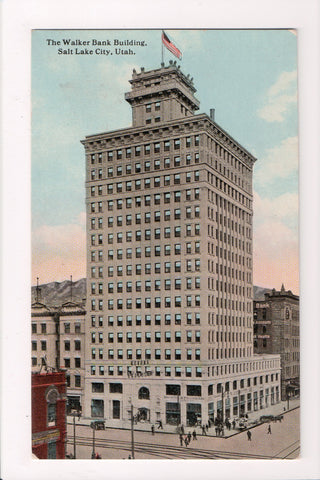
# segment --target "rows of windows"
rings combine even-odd
[[[174,280],[168,279],[158,280],[150,281],[152,280],[138,281],[134,282],[130,281],[125,282],[119,281],[115,283],[111,282],[108,283],[107,288],[108,293],[115,293],[113,292],[121,293],[125,291],[128,292],[137,291],[135,292],[140,292],[144,290],[145,292],[152,291],[160,291],[162,286],[165,290],[181,290],[184,282],[184,287],[187,289],[200,289],[200,277],[187,277],[186,279],[176,278]],[[99,294],[103,294],[103,283],[91,283],[91,295]]]
[[[128,164],[125,166],[119,165],[115,167],[111,166],[106,169],[106,178],[110,178],[139,173],[147,172],[151,171],[151,161],[147,161],[143,163],[139,162],[134,164]],[[195,181],[199,181],[200,177],[200,173],[197,169],[196,171],[188,172],[184,174],[177,173],[172,176],[168,175],[164,177],[165,185],[170,185],[171,180],[173,179],[173,184],[188,183]],[[165,169],[173,167],[178,167],[182,165],[181,156],[177,157],[174,157],[173,161],[169,158],[165,158],[163,161],[163,165]],[[144,178],[144,188],[151,188],[152,179],[155,187],[160,181],[160,177]],[[94,169],[91,170],[91,180],[103,179],[103,169],[99,168],[98,170]],[[134,181],[129,180],[125,182],[126,186],[126,191],[132,191],[134,183]],[[199,163],[199,154],[195,153],[194,158],[195,163]],[[186,155],[186,162],[187,164],[191,163],[191,155]],[[154,161],[154,166],[158,166],[157,160]],[[158,168],[154,169],[158,171]],[[160,167],[161,169],[161,162]]]
[[[72,387],[72,386],[79,388],[77,387],[81,387],[81,376],[78,374],[73,375],[73,385],[71,383],[71,376],[70,374],[66,374],[66,381],[67,387]]]
[[[153,350],[149,348],[143,350],[138,348],[134,349],[128,349],[124,350],[119,348],[115,350],[109,348],[106,352],[106,358],[109,360],[117,359],[120,360],[124,359],[131,360],[133,359],[138,360],[149,360],[153,359],[158,360],[181,360],[181,356],[182,354],[181,349],[155,349]],[[185,360],[201,360],[201,353],[200,349],[186,349],[185,354]],[[100,360],[104,359],[104,352],[103,348],[97,348],[93,347],[91,350],[91,360],[100,359]]]
[[[135,332],[135,334],[129,331],[124,335],[122,331],[117,333],[113,332],[109,332],[105,339],[109,344],[114,342],[121,343],[125,342],[130,343],[134,342],[135,343],[148,342],[152,343],[152,338],[156,342],[160,342],[163,340],[166,342],[181,342],[182,336],[181,331],[175,331],[174,334],[170,331],[163,332],[159,331],[154,332],[154,336],[151,332]],[[198,330],[194,331],[190,330],[185,331],[186,342],[194,342],[199,343],[201,340],[201,332]],[[91,332],[91,343],[97,343],[95,342],[103,343],[104,337],[102,332]],[[171,319],[172,318],[168,319],[168,323],[166,323],[167,317],[165,314],[165,325],[171,325]]]
[[[143,324],[147,326],[148,325],[158,325],[165,324],[167,325],[173,323],[176,325],[180,325],[182,321],[182,317],[181,313],[177,313],[173,315],[169,314],[162,315],[158,314],[153,315],[147,314],[143,316],[139,315],[131,316],[133,315],[126,315],[125,317],[121,315],[114,316],[108,314],[107,321],[108,326],[124,326],[122,325],[130,326],[134,325],[139,326]],[[200,324],[200,312],[187,312],[184,317],[184,320],[187,325],[193,324],[198,325]],[[103,322],[103,316],[91,315],[91,327],[102,327],[104,323]],[[101,339],[102,342],[102,336]]]
[[[139,297],[134,299],[130,298],[125,299],[121,298],[115,299],[110,297],[107,301],[107,308],[109,311],[115,309],[119,310],[126,309],[126,310],[134,308],[138,309],[145,308],[157,308],[186,307],[200,307],[201,305],[200,295],[186,295],[183,301],[181,296],[167,297],[162,298],[160,297],[146,297],[143,299]],[[91,310],[93,311],[97,309],[104,310],[104,304],[103,299],[91,299]]]
[[[184,139],[177,138],[172,140],[167,140],[160,142],[155,142],[152,144],[137,145],[134,147],[121,148],[114,150],[107,151],[105,155],[102,152],[90,154],[91,164],[102,163],[105,157],[108,161],[112,161],[115,159],[120,160],[124,158],[140,157],[143,153],[144,155],[157,154],[163,152],[167,152],[179,150],[182,147],[190,148],[191,147],[199,147],[200,139],[199,135],[185,137]],[[152,111],[150,109],[147,113]]]
[[[144,206],[151,206],[152,200],[153,198],[154,205],[161,205],[161,195],[163,198],[163,204],[169,204],[172,198],[178,198],[171,194],[171,191],[163,194],[146,195],[142,198],[144,198]],[[185,210],[183,215],[180,208],[174,209],[174,219],[189,218],[200,218],[200,206],[194,206],[193,208],[190,206],[186,206]],[[126,208],[132,208],[132,198],[122,199],[120,198],[115,201],[113,200],[108,200],[107,205],[108,211],[113,211],[115,206],[117,210],[122,210],[125,204]],[[91,213],[95,213],[102,212],[102,202],[98,202],[97,205],[94,201],[91,205]],[[99,226],[99,218],[94,220],[94,225],[90,228],[95,228]],[[131,224],[133,219],[132,214],[127,214],[126,221],[130,221],[130,215],[131,217]],[[142,207],[140,202],[142,197],[136,197],[138,200],[139,207]],[[150,215],[151,215],[151,212],[145,212]],[[101,204],[101,207],[95,208]]]
[[[106,194],[110,195],[114,193],[120,193],[126,191],[132,191],[132,186],[126,184],[129,182],[119,182],[115,184],[108,184],[105,186],[100,185],[91,187],[90,190],[91,197],[95,197],[97,193],[100,196]],[[191,201],[200,199],[200,188],[196,188],[192,189],[188,189],[184,190],[185,193],[182,199],[182,191],[175,191],[168,195],[164,194],[164,197],[168,201],[164,203],[169,203],[171,198],[173,198],[174,202],[181,202],[181,200]],[[141,207],[142,203],[142,196],[135,196],[134,199],[135,207]],[[137,180],[134,182],[135,190],[142,190],[142,185],[141,180]],[[126,199],[126,208],[131,208],[133,205],[133,200],[131,197]],[[160,177],[154,177],[154,187],[160,188]],[[164,185],[170,185],[170,175],[168,178],[164,177]],[[171,192],[166,192],[169,194]],[[99,201],[97,205],[99,205]]]
[[[32,323],[32,327],[31,328],[32,334],[40,333],[42,334],[46,334],[47,332],[47,325],[46,323],[42,323],[39,325],[36,323]],[[38,327],[40,327],[40,331],[38,332]]]
[[[113,277],[115,273],[118,276],[123,276],[125,271],[126,276],[131,276],[134,272],[136,276],[137,275],[143,275],[141,274],[149,275],[153,273],[158,274],[162,271],[166,273],[175,272],[181,272],[181,261],[172,262],[154,263],[155,264],[147,263],[143,265],[141,264],[128,264],[124,266],[120,265],[114,266],[110,264],[107,268],[107,277]],[[200,259],[195,259],[193,264],[193,260],[186,260],[186,271],[194,271],[192,270],[200,271]],[[96,267],[94,265],[91,269],[91,278],[103,278],[103,267]],[[177,249],[174,253],[178,254],[182,253],[181,249]]]
[[[76,357],[72,359],[70,358],[64,358],[64,364],[65,368],[71,368],[71,360],[74,364],[74,368],[81,368],[81,359],[80,357]]]
[[[250,377],[246,379],[234,380],[232,382],[218,383],[216,385],[210,384],[208,387],[208,395],[212,395],[222,393],[224,390],[224,393],[234,390],[246,388],[253,386],[257,386],[258,384],[262,385],[266,383],[277,381],[278,381],[279,377],[278,373],[274,374],[262,375],[258,377]]]
[[[183,229],[180,225],[173,227],[163,227],[162,233],[163,238],[169,238],[173,237],[178,238],[182,236],[187,236],[200,235],[200,224],[195,223],[191,224],[187,223]],[[137,225],[141,225],[143,216],[140,212],[133,217],[129,215],[124,216],[120,215],[116,217],[110,216],[107,219],[108,228],[112,228],[114,226],[132,225],[133,221]],[[126,233],[126,237],[124,237],[124,232],[118,232],[116,238],[118,243],[122,243],[123,238],[129,239],[126,241],[132,241],[132,233]],[[96,222],[98,224],[98,228],[102,228],[102,218],[97,219],[98,223],[94,217],[91,220],[91,229],[96,229]],[[163,210],[163,221],[170,221],[173,216],[171,214],[171,210]],[[144,223],[151,223],[152,217],[150,212],[146,212],[144,215]],[[136,230],[134,240],[137,242],[143,239],[141,230]],[[100,237],[95,234],[91,234],[91,245],[96,245],[97,239],[99,243]],[[153,215],[155,222],[161,222],[161,211],[156,211]],[[159,228],[154,230],[153,234],[155,239],[161,239],[161,228]],[[144,240],[150,240],[152,233],[150,229],[147,229],[144,233]],[[114,237],[112,232],[108,237],[108,243],[112,243]],[[179,215],[176,211],[174,215]]]
[[[219,212],[214,215],[214,210],[210,207],[208,207],[208,217],[212,220],[216,220],[217,222],[225,227],[227,226],[233,230],[233,227],[237,232],[237,226],[238,224],[238,233],[242,233],[244,236],[244,231],[243,227],[240,222],[236,225],[236,220],[232,219],[232,215],[247,223],[251,225],[252,223],[252,214],[247,212],[233,203],[222,197],[212,190],[208,190],[208,200],[213,203],[219,208]]]
[[[64,333],[81,333],[81,322],[73,322],[75,323],[68,322],[64,322],[63,327],[64,325]],[[48,333],[47,328],[47,323],[40,323],[40,325],[36,323],[32,323],[32,334],[36,334],[39,333],[44,334]],[[39,330],[38,332],[39,328],[40,326],[40,332]]]
[[[202,367],[175,367],[167,366],[165,367],[155,366],[153,371],[155,376],[163,376],[170,377],[174,375],[176,377],[181,377],[183,374],[187,377],[202,377]],[[108,374],[108,376],[112,376],[116,374],[121,377],[124,373],[124,368],[120,365],[116,366],[110,365],[107,368],[103,365],[97,366],[92,364],[91,369],[91,375],[95,375],[97,374],[102,375]],[[136,370],[134,372],[133,367],[129,366],[126,369],[127,376],[142,373],[142,368],[136,366]],[[147,372],[152,372],[151,369],[147,368]]]

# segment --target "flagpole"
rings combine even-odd
[[[161,59],[162,61],[162,65],[164,62],[164,43],[163,45],[162,36],[163,32],[162,30],[161,37],[162,53]]]

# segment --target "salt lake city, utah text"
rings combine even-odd
[[[135,51],[131,48],[127,47],[144,47],[148,44],[143,40],[137,40],[133,39],[121,40],[117,39],[109,40],[110,39],[102,40],[93,39],[87,40],[83,40],[79,39],[73,40],[69,38],[63,38],[62,40],[46,39],[47,46],[57,47],[57,55],[112,55],[135,55]],[[111,47],[109,48],[100,48],[102,47]]]

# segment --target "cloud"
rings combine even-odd
[[[280,145],[274,147],[267,150],[265,155],[257,164],[257,168],[254,177],[254,182],[265,184],[266,182],[270,182],[277,178],[286,178],[298,171],[298,137],[290,137],[283,140]]]
[[[299,257],[298,236],[293,234],[292,230],[282,223],[278,221],[266,222],[254,229],[254,253],[253,257],[254,269],[254,284],[266,287],[279,288],[283,282],[286,288],[290,289],[298,294],[299,286]]]
[[[297,193],[290,193],[288,192],[273,199],[267,198],[263,198],[256,192],[254,192],[254,214],[255,224],[258,225],[267,221],[276,222],[284,222],[292,227],[296,227],[299,210],[299,197]]]
[[[266,287],[279,289],[282,283],[288,288],[297,293],[299,289],[299,243],[298,220],[299,205],[297,193],[291,193],[287,192],[275,198],[263,198],[256,192],[254,192],[254,216],[253,241],[254,284]]]
[[[83,221],[84,213],[80,213],[79,218],[81,224],[70,224],[53,226],[43,225],[36,229],[32,235],[32,266],[33,282],[38,276],[43,284],[52,281],[61,281],[73,275],[73,278],[83,278],[86,274],[86,244],[85,225]]]
[[[257,111],[258,116],[268,122],[283,122],[286,114],[289,110],[291,106],[297,104],[297,74],[296,70],[291,72],[283,72],[275,83],[269,89],[266,95],[265,105]]]

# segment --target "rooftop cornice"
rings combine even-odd
[[[196,125],[199,130],[204,130],[214,135],[216,141],[235,155],[242,157],[242,160],[247,161],[252,166],[257,159],[234,139],[234,138],[215,122],[211,120],[207,114],[203,113],[202,114],[194,115],[180,119],[173,120],[159,124],[153,127],[148,126],[134,127],[130,127],[86,136],[81,142],[89,153],[93,147],[98,148],[108,148],[105,143],[106,141],[119,139],[124,143],[131,145],[142,141],[144,135],[152,135],[156,132],[164,131],[170,129],[173,131],[188,125],[193,127]],[[93,145],[94,142],[99,143],[99,145]]]

